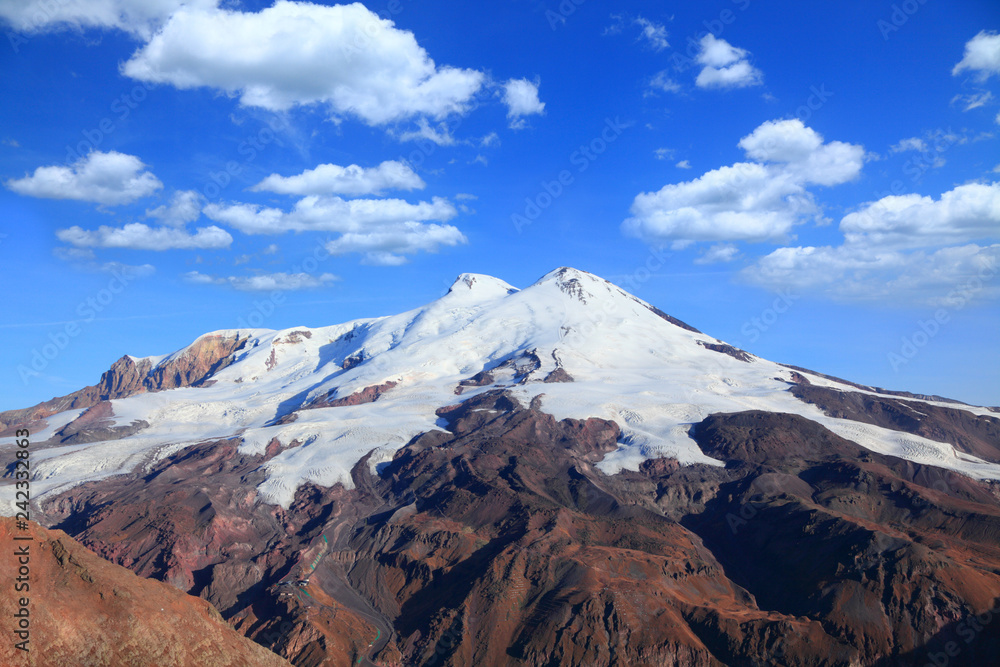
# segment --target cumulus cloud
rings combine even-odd
[[[178,249],[217,249],[229,247],[233,240],[230,234],[221,228],[214,226],[199,228],[193,235],[180,228],[162,227],[155,228],[141,223],[129,223],[120,228],[102,226],[95,230],[85,230],[78,226],[58,230],[56,235],[59,240],[80,248],[113,248],[160,251]]]
[[[810,220],[823,221],[821,211],[808,187],[812,185],[832,186],[853,180],[860,174],[864,161],[864,147],[836,141],[825,143],[823,137],[797,119],[766,122],[740,141],[739,145],[753,161],[712,170],[693,180],[666,186],[657,192],[639,194],[631,206],[631,217],[623,223],[623,232],[655,245],[670,242],[682,246],[695,241],[760,241],[785,239],[794,226]]]
[[[67,199],[92,202],[109,206],[125,204],[150,195],[162,188],[162,184],[151,172],[144,170],[145,166],[138,157],[113,151],[107,152],[94,151],[74,162],[72,166],[54,166],[38,167],[32,175],[6,181],[5,187],[20,194],[34,197],[56,199]]]
[[[332,254],[360,253],[364,255],[364,263],[386,266],[399,265],[407,261],[404,255],[422,252],[436,252],[440,246],[454,246],[467,243],[467,239],[455,226],[410,222],[386,226],[376,231],[348,233],[326,245],[326,249]]]
[[[520,129],[525,127],[524,116],[543,114],[545,105],[539,98],[538,84],[530,82],[526,79],[512,79],[504,84],[503,101],[508,108],[507,118],[512,129]]]
[[[818,291],[838,301],[909,304],[936,307],[960,307],[971,301],[983,301],[1000,297],[1000,289],[995,280],[983,280],[996,276],[1000,262],[1000,245],[969,245],[908,252],[845,245],[834,247],[787,247],[776,250],[743,271],[741,275],[748,282],[773,290],[789,289]]]
[[[265,191],[291,195],[363,195],[378,194],[385,190],[406,190],[423,189],[426,183],[407,165],[397,161],[385,161],[376,167],[366,168],[353,164],[346,167],[332,164],[323,164],[294,176],[284,177],[277,174],[272,174],[250,189],[254,191]]]
[[[750,54],[747,50],[735,47],[725,40],[717,38],[710,33],[701,38],[699,52],[695,59],[703,68],[696,79],[696,85],[703,88],[740,88],[760,85],[762,81],[762,73],[750,64],[749,59]]]
[[[182,7],[210,10],[217,7],[219,0],[100,0],[2,0],[0,4],[0,17],[18,31],[29,33],[67,29],[99,28],[118,29],[146,38],[173,13]]]
[[[971,240],[1000,237],[1000,182],[988,184],[970,184],[959,186],[941,195],[939,199],[913,194],[885,197],[845,216],[840,223],[840,228],[849,244],[885,247],[924,247],[959,243]]]
[[[979,33],[965,44],[964,58],[952,69],[952,75],[957,75],[967,70],[975,72],[980,80],[984,80],[995,74],[1000,76],[1000,33],[984,31]]]
[[[433,198],[431,202],[412,204],[400,199],[365,199],[345,200],[339,197],[308,196],[298,201],[290,211],[244,203],[227,205],[211,204],[205,207],[204,212],[210,220],[228,225],[246,234],[280,234],[288,232],[320,231],[345,233],[361,232],[374,227],[414,221],[447,221],[457,216],[457,209],[445,198]]]
[[[229,10],[208,10],[198,6],[182,6],[121,68],[124,75],[142,81],[171,84],[180,89],[210,87],[238,97],[242,105],[282,112],[297,105],[324,105],[334,117],[353,116],[370,125],[381,125],[419,116],[442,117],[466,112],[475,93],[485,84],[483,72],[437,65],[409,31],[400,30],[359,3],[332,6],[279,0],[272,6],[255,13]]]
[[[185,274],[184,278],[189,282],[196,284],[223,285],[229,286],[241,291],[293,291],[320,288],[338,280],[338,276],[328,273],[314,275],[307,273],[296,273],[292,274],[280,272],[250,276],[233,276],[223,277],[204,274],[197,271],[192,271]]]
[[[840,300],[861,301],[884,301],[890,299],[899,303],[947,306],[960,286],[989,272],[995,276],[1000,259],[1000,244],[982,245],[970,242],[996,240],[1000,235],[1000,183],[962,185],[942,194],[939,199],[917,195],[889,196],[866,205],[840,220],[845,243],[838,246],[778,248],[743,271],[742,275],[749,282],[771,289],[815,290]],[[988,299],[1000,296],[1000,287],[977,286],[975,299]]]
[[[186,191],[178,191],[174,193],[169,203],[146,211],[146,216],[158,219],[164,224],[178,227],[182,227],[188,223],[196,221],[201,215],[202,197],[197,191],[188,190]]]

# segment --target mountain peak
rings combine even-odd
[[[463,294],[472,293],[483,296],[504,296],[520,291],[503,280],[485,274],[467,273],[461,273],[450,287],[448,294]]]

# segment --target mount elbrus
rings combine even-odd
[[[38,539],[88,563],[85,546],[108,561],[89,582],[66,556],[52,565],[82,577],[69,603],[40,591],[34,605],[61,604],[57,627],[37,630],[39,642],[58,641],[61,663],[100,655],[99,664],[150,664],[147,644],[93,631],[96,600],[106,619],[142,617],[147,596],[116,597],[135,572],[209,601],[228,623],[215,623],[196,601],[157,606],[191,627],[210,627],[231,649],[227,664],[268,664],[248,638],[295,665],[853,665],[1000,665],[1000,432],[997,411],[929,396],[886,391],[767,361],[715,339],[588,273],[563,267],[521,291],[491,276],[462,274],[444,297],[411,312],[325,327],[217,331],[166,357],[120,358],[96,385],[31,408],[0,413],[0,452],[10,462],[16,429],[30,430]],[[209,664],[177,654],[175,664]]]

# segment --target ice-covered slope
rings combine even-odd
[[[34,453],[36,495],[107,475],[134,470],[190,444],[221,438],[240,438],[244,453],[262,453],[275,439],[285,449],[267,463],[267,479],[259,489],[267,500],[287,506],[301,483],[352,485],[350,470],[367,453],[373,469],[418,434],[438,428],[437,409],[502,386],[526,404],[537,398],[542,409],[558,417],[601,417],[615,421],[623,431],[619,448],[599,464],[606,473],[635,468],[648,458],[670,456],[684,463],[722,464],[703,454],[688,434],[691,426],[713,413],[755,409],[800,414],[869,449],[915,461],[958,470],[974,477],[1000,478],[1000,466],[956,451],[953,445],[853,421],[832,418],[788,393],[795,370],[742,353],[711,337],[685,327],[603,279],[566,267],[552,272],[521,291],[490,276],[463,274],[446,295],[422,308],[391,317],[355,321],[329,327],[217,332],[209,335],[249,338],[229,364],[200,386],[137,395],[111,402],[116,426],[143,420],[150,425],[125,439],[41,448]],[[816,384],[856,391],[829,379],[807,375]],[[184,350],[152,361],[154,367],[183,357]],[[77,416],[64,414],[49,417],[49,423],[63,425]]]

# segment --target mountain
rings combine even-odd
[[[0,595],[0,612],[6,620],[25,609],[30,620],[27,634],[0,644],[0,659],[6,665],[126,665],[149,664],[198,667],[289,666],[288,662],[234,632],[208,602],[185,594],[161,582],[140,578],[125,568],[106,562],[60,531],[45,530],[33,522],[19,530],[11,518],[0,518],[0,541],[11,550],[0,563],[0,572],[6,582],[15,582],[18,561],[10,556],[17,548],[27,554],[29,574],[21,576],[29,586],[17,595]],[[30,601],[26,606],[18,605],[19,598]],[[22,651],[14,645],[23,642]]]
[[[875,388],[768,361],[709,336],[592,274],[561,267],[521,291],[490,276],[463,274],[442,298],[408,313],[324,327],[213,332],[168,357],[120,358],[96,385],[28,409],[0,413],[0,455],[12,447],[16,428],[31,429],[37,515],[113,562],[212,602],[235,629],[296,664],[609,665],[923,665],[943,654],[951,666],[1000,660],[1000,636],[990,624],[1000,605],[1000,421],[992,409]]]

